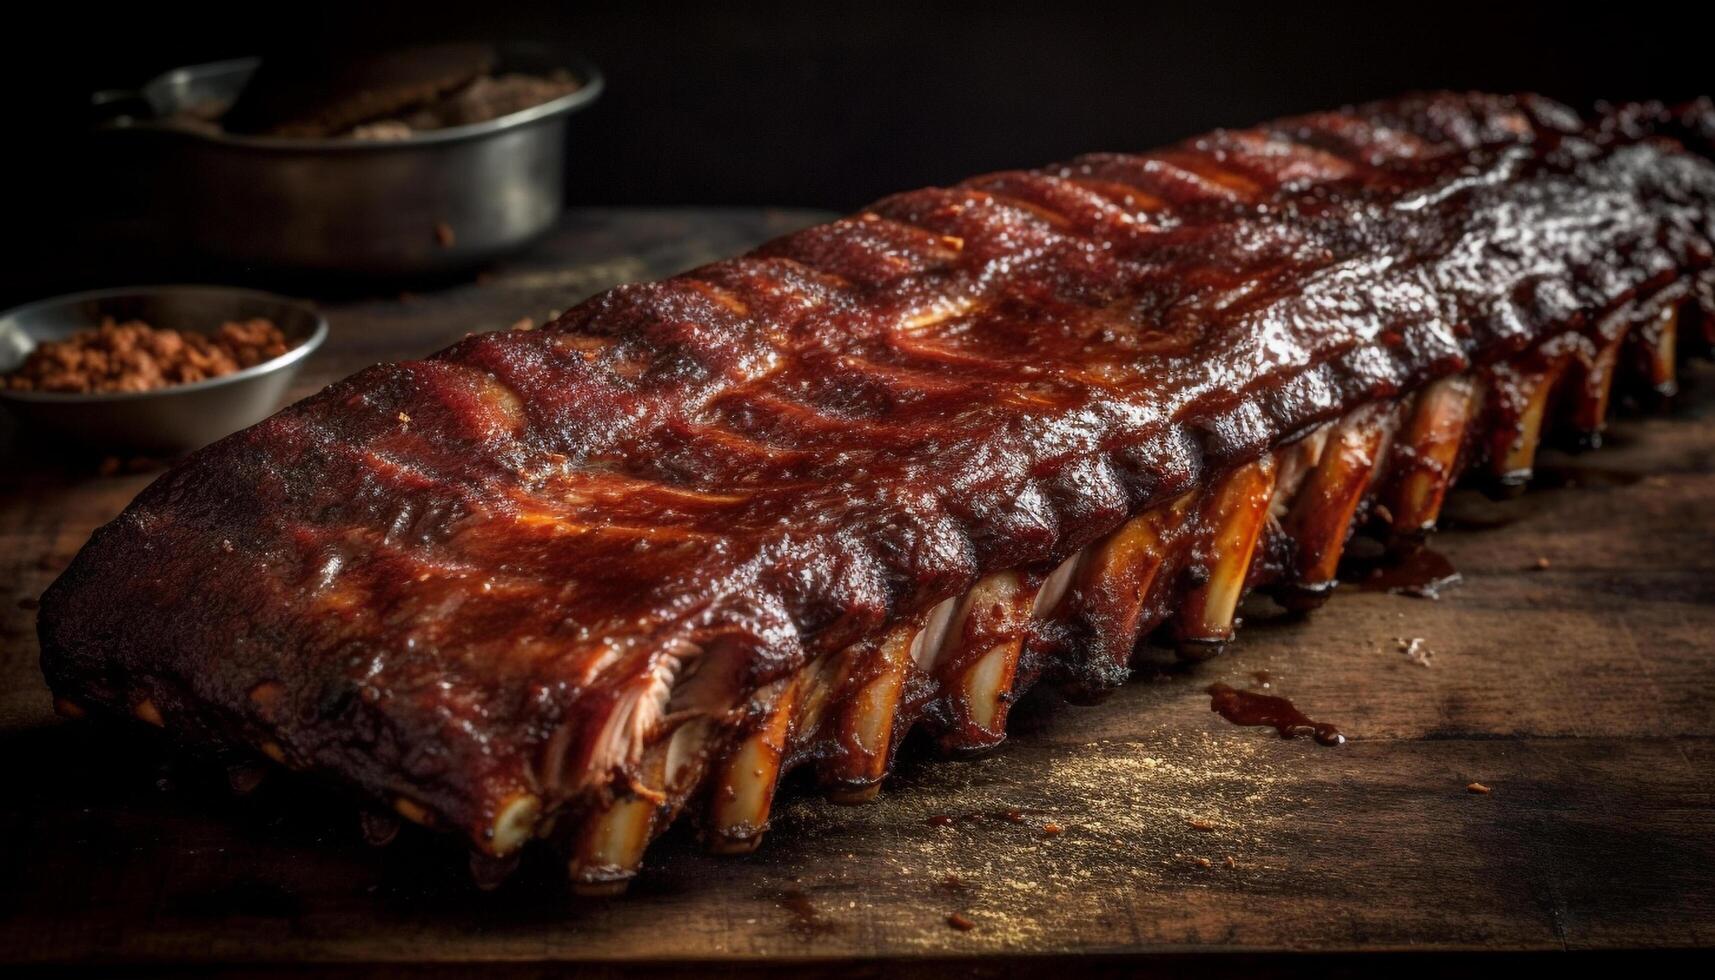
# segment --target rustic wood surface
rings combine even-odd
[[[1401,968],[1371,957],[1396,950],[1531,952],[1715,946],[1715,510],[1715,370],[1695,366],[1672,414],[1619,421],[1607,449],[1575,457],[1554,455],[1530,495],[1500,504],[1460,491],[1437,545],[1465,575],[1439,602],[1347,589],[1309,619],[1253,621],[1227,656],[1194,668],[1151,671],[1098,707],[1071,707],[1039,692],[1017,709],[1011,741],[986,758],[938,762],[917,748],[876,805],[833,807],[799,787],[787,795],[763,850],[747,858],[707,857],[683,826],[655,846],[646,872],[625,898],[575,898],[544,853],[497,893],[476,892],[456,848],[418,831],[379,851],[362,844],[350,804],[299,777],[276,777],[248,797],[231,797],[220,774],[175,757],[143,731],[55,720],[37,666],[33,602],[96,525],[111,518],[154,474],[101,475],[95,461],[52,455],[13,432],[0,432],[0,753],[9,774],[0,797],[0,962],[247,966],[323,963],[353,974],[405,962],[456,971],[479,961],[542,976],[542,963],[795,969],[810,961],[873,973],[1053,971],[1066,953],[1104,971],[1147,963],[1165,972],[1342,974]],[[302,378],[306,391],[374,361],[423,353],[469,332],[546,316],[613,282],[663,275],[792,228],[809,214],[744,210],[575,212],[549,241],[473,283],[419,295],[326,302],[334,334]],[[1336,749],[1229,724],[1209,710],[1208,684],[1256,688],[1264,681],[1315,718],[1339,724],[1350,740]],[[1426,667],[1400,649],[1416,637],[1431,654]]]

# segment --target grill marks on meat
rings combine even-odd
[[[1211,135],[1149,156],[1103,155],[896,196],[852,217],[776,240],[747,256],[597,296],[540,331],[478,335],[425,361],[375,367],[197,455],[160,480],[95,537],[43,601],[44,672],[66,703],[127,711],[193,739],[247,743],[290,765],[332,774],[415,820],[453,828],[494,859],[550,832],[570,850],[573,878],[591,889],[624,884],[653,834],[693,807],[714,847],[744,851],[761,840],[779,772],[809,764],[837,797],[872,795],[907,728],[928,723],[949,752],[998,743],[1012,698],[1042,675],[1092,696],[1124,679],[1137,640],[1161,624],[1185,655],[1209,655],[1232,636],[1239,597],[1263,585],[1297,606],[1325,597],[1354,524],[1382,524],[1402,547],[1432,527],[1449,485],[1472,467],[1503,483],[1522,483],[1546,424],[1560,418],[1594,442],[1618,374],[1670,391],[1680,306],[1709,300],[1715,169],[1651,131],[1674,120],[1658,110],[1626,109],[1590,124],[1542,99],[1438,94]]]

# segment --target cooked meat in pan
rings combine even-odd
[[[43,669],[65,712],[129,713],[193,744],[253,752],[336,781],[412,820],[466,836],[490,872],[539,835],[560,844],[581,889],[615,889],[636,873],[648,840],[689,811],[712,847],[746,851],[762,839],[779,775],[805,765],[840,799],[873,795],[906,731],[922,725],[950,752],[998,744],[1014,698],[1041,678],[1088,697],[1120,683],[1148,637],[1203,658],[1230,641],[1240,597],[1259,588],[1298,608],[1327,595],[1353,529],[1378,527],[1397,549],[1422,539],[1456,477],[1521,485],[1544,438],[1597,441],[1617,384],[1671,391],[1680,333],[1709,335],[1715,296],[1715,165],[1676,140],[1714,131],[1710,107],[1625,106],[1586,117],[1540,97],[1430,94],[1207,135],[1148,155],[1107,154],[910,193],[673,278],[604,292],[539,330],[479,334],[427,359],[373,367],[195,455],[162,477],[94,537],[42,601]]]

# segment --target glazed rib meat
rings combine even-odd
[[[660,282],[623,286],[589,300],[540,330],[479,334],[429,358],[371,368],[183,461],[96,534],[42,601],[43,668],[64,712],[127,712],[194,744],[247,749],[333,779],[412,820],[465,834],[485,861],[505,863],[534,835],[557,839],[582,887],[612,887],[634,874],[649,838],[689,810],[715,848],[745,851],[761,838],[780,773],[807,764],[837,798],[873,793],[906,731],[921,724],[950,752],[994,746],[1015,696],[1041,677],[1088,695],[1118,684],[1150,633],[1199,658],[1228,642],[1243,593],[1266,587],[1285,605],[1313,605],[1331,588],[1353,527],[1380,526],[1401,547],[1434,525],[1445,491],[1461,473],[1520,484],[1546,431],[1596,441],[1618,376],[1669,391],[1681,323],[1706,329],[1715,224],[1715,166],[1672,138],[1711,131],[1709,110],[1629,106],[1587,118],[1539,97],[1431,94],[1208,135],[1147,155],[1106,154],[894,196],[852,216]]]

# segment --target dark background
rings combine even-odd
[[[887,192],[1097,150],[1141,149],[1203,130],[1418,88],[1535,89],[1584,106],[1598,98],[1679,98],[1715,89],[1707,27],[1689,21],[1694,4],[1415,4],[1017,3],[665,3],[513,2],[262,2],[35,6],[28,23],[14,13],[5,71],[15,113],[5,156],[10,258],[0,279],[0,299],[26,298],[112,276],[89,186],[112,183],[103,168],[123,167],[86,136],[87,96],[98,87],[131,87],[174,65],[308,46],[475,37],[534,40],[579,49],[606,72],[607,94],[574,124],[573,204],[783,204],[848,209]]]

